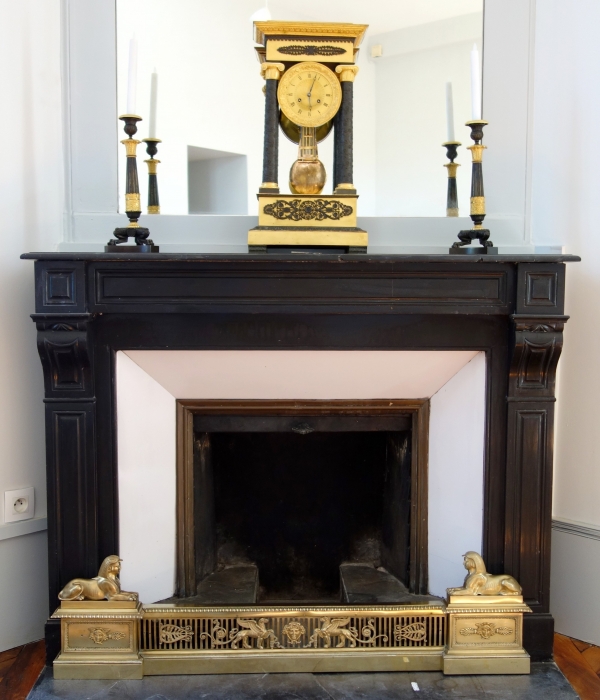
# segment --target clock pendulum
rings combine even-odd
[[[316,133],[316,127],[300,127],[298,158],[291,167],[289,177],[289,186],[292,194],[305,194],[316,195],[321,193],[326,183],[326,172],[323,163],[319,160]]]
[[[368,25],[269,21],[254,22],[258,55],[265,82],[265,116],[262,184],[258,190],[259,210],[258,226],[250,230],[248,238],[249,251],[257,253],[299,251],[362,253],[367,251],[368,233],[357,227],[357,192],[353,182],[353,82],[358,71],[354,61]],[[289,184],[291,195],[280,194],[278,180],[278,141],[280,128],[293,141],[298,142],[298,157],[290,169]],[[322,195],[327,179],[324,165],[318,158],[318,143],[333,130],[334,136],[333,193]]]

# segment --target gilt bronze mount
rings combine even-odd
[[[463,555],[468,574],[463,587],[449,589],[447,606],[441,599],[418,605],[345,605],[189,606],[173,604],[140,605],[137,594],[121,592],[121,598],[100,599],[106,592],[101,583],[110,577],[112,588],[121,565],[118,555],[107,556],[96,579],[74,579],[61,591],[62,604],[52,617],[61,621],[61,652],[53,664],[55,679],[100,679],[139,678],[150,675],[276,672],[405,671],[441,670],[446,674],[529,674],[530,660],[522,645],[522,617],[529,609],[520,594],[521,587],[511,575],[488,575],[482,557],[474,551]]]

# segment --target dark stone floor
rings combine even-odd
[[[26,700],[301,700],[453,700],[575,700],[579,698],[554,663],[532,663],[532,674],[527,676],[444,676],[438,672],[408,673],[298,674],[163,676],[147,677],[140,681],[53,681],[51,669],[46,668]],[[418,690],[412,686],[417,683]]]

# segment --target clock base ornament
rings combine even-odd
[[[259,209],[258,226],[250,230],[248,236],[248,244],[251,252],[266,252],[271,247],[334,248],[343,248],[345,252],[366,252],[368,243],[368,233],[357,226],[356,203],[358,198],[357,194],[313,195],[277,195],[258,193]]]

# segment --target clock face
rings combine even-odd
[[[278,99],[282,112],[295,124],[306,127],[318,127],[333,118],[341,105],[341,89],[339,80],[333,72],[324,65],[314,62],[304,62],[295,65],[284,73],[280,81],[278,89]]]

